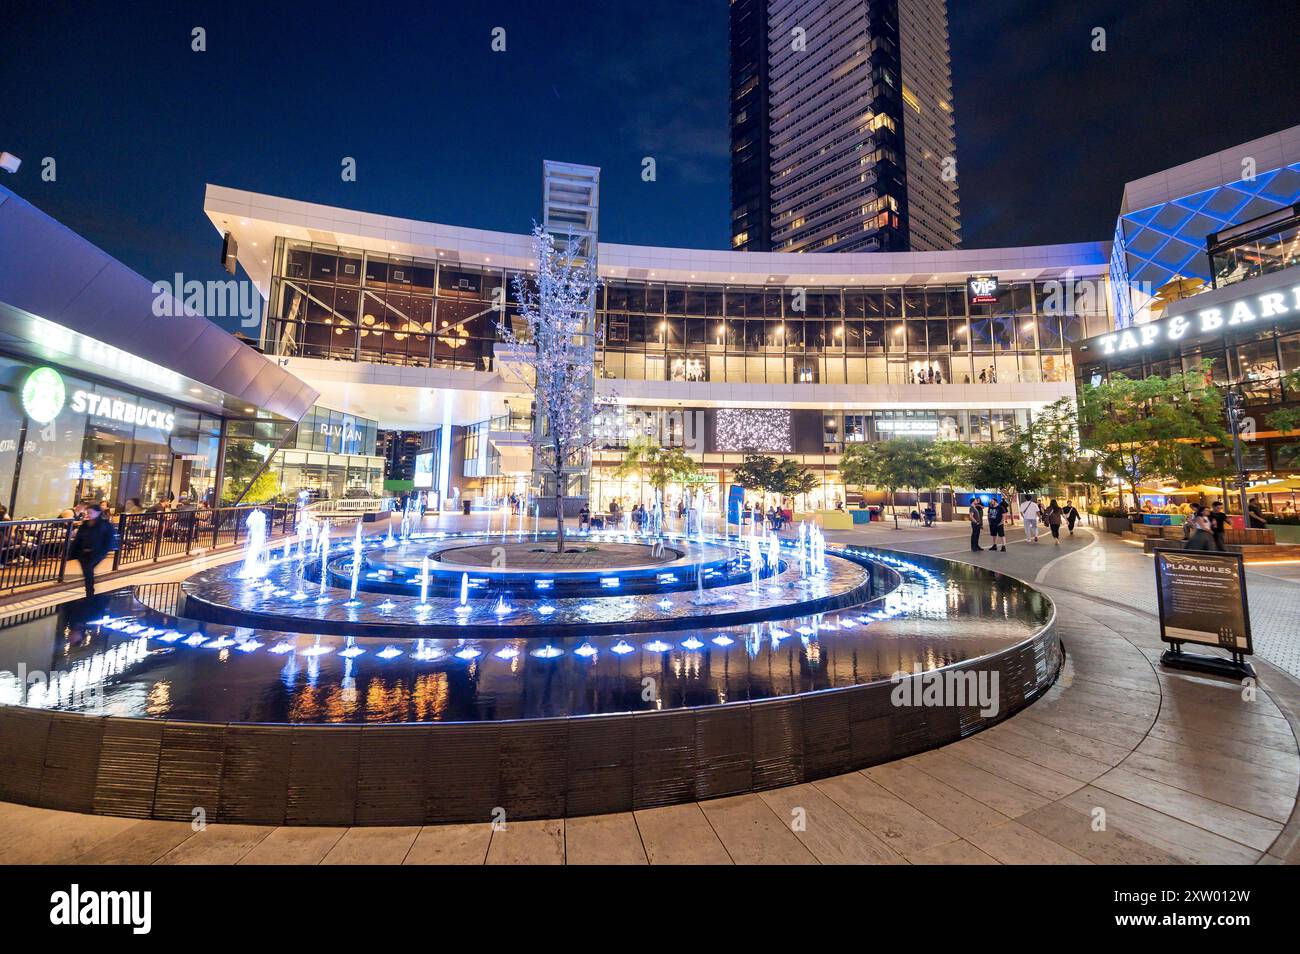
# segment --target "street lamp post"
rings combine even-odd
[[[1247,481],[1243,461],[1240,428],[1244,413],[1244,398],[1239,390],[1229,390],[1225,401],[1228,421],[1233,442],[1234,465],[1236,473],[1234,484],[1238,488],[1244,529],[1249,526],[1246,490]]]

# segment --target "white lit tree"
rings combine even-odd
[[[571,236],[562,248],[545,228],[537,224],[532,231],[536,277],[516,273],[513,282],[519,310],[518,329],[507,320],[502,323],[501,338],[514,354],[504,364],[534,396],[534,413],[540,418],[530,434],[537,470],[554,480],[557,528],[557,553],[564,550],[564,498],[567,472],[573,459],[585,453],[594,441],[594,395],[593,374],[600,333],[591,316],[592,301],[598,282],[593,261],[582,254],[581,241]]]

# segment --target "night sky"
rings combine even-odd
[[[19,175],[0,174],[0,181],[148,277],[217,278],[219,238],[201,211],[206,181],[361,210],[522,233],[540,213],[540,164],[545,157],[602,167],[602,239],[633,244],[726,248],[729,234],[727,7],[722,0],[648,0],[644,2],[258,3],[74,4],[9,0],[0,16],[0,146],[25,160]],[[1123,182],[1300,122],[1295,44],[1300,22],[1296,0],[1048,3],[1012,0],[952,0],[950,17],[964,246],[973,247],[1110,239]],[[57,182],[41,182],[41,160],[48,155],[57,161]],[[641,159],[655,157],[659,181],[641,182]],[[207,52],[191,52],[191,28],[207,30]],[[1091,30],[1106,28],[1108,53],[1091,51]],[[340,161],[356,158],[357,182],[341,182]],[[491,30],[505,27],[507,52],[490,51]]]

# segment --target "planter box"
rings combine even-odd
[[[1120,534],[1127,532],[1131,529],[1131,522],[1129,518],[1123,517],[1095,516],[1095,518],[1105,532],[1116,534]]]
[[[1269,524],[1268,529],[1272,531],[1274,535],[1276,543],[1296,544],[1300,544],[1300,524]]]

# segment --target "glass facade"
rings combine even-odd
[[[1081,309],[1056,307],[1063,299],[1060,282],[1004,284],[995,304],[969,304],[964,285],[909,286],[892,288],[682,285],[609,281],[602,289],[601,317],[605,328],[605,344],[597,372],[607,379],[848,384],[955,383],[1008,383],[1070,380],[1070,345],[1111,328],[1104,294],[1077,296]]]
[[[378,435],[377,422],[314,405],[304,416],[294,436],[276,455],[263,475],[243,499],[246,503],[261,503],[273,499],[294,499],[304,492],[311,499],[334,499],[351,496],[379,497],[383,491],[384,458],[376,454]],[[289,422],[264,419],[238,419],[228,421],[223,500],[231,503],[248,484],[262,463],[273,453],[293,425]]]
[[[62,393],[55,416],[44,423],[30,419],[23,398],[24,385],[36,364],[0,355],[0,398],[6,409],[0,416],[0,500],[14,519],[54,517],[80,500],[100,500],[118,510],[134,497],[147,507],[168,498],[211,502],[220,440],[220,419],[152,396],[59,371]]]
[[[1300,204],[1282,212],[1243,224],[1237,228],[1210,236],[1209,253],[1214,287],[1221,287],[1268,274],[1300,264]]]
[[[1267,322],[1243,330],[1206,338],[1189,338],[1099,359],[1091,357],[1102,349],[1089,345],[1087,352],[1077,352],[1077,386],[1102,384],[1111,375],[1121,373],[1132,380],[1153,375],[1164,377],[1195,368],[1203,358],[1211,362],[1207,384],[1240,390],[1248,407],[1247,415],[1258,421],[1255,440],[1247,443],[1247,467],[1253,472],[1300,472],[1300,443],[1293,438],[1282,439],[1266,430],[1265,416],[1278,406],[1300,403],[1300,393],[1285,387],[1283,375],[1300,367],[1300,330]],[[1226,457],[1220,462],[1229,470]],[[1225,456],[1228,449],[1218,449]]]
[[[1060,282],[1004,282],[996,304],[969,304],[964,285],[877,287],[812,287],[681,284],[608,280],[597,292],[597,316],[605,335],[596,373],[608,379],[851,384],[902,383],[1008,383],[1070,380],[1070,347],[1074,342],[1110,330],[1106,293],[1063,297]],[[499,314],[513,315],[511,275],[503,270],[393,257],[279,239],[263,347],[268,354],[491,371]]]
[[[1022,408],[980,408],[968,409],[911,410],[895,409],[840,412],[794,411],[793,435],[776,435],[775,441],[754,450],[781,459],[791,459],[809,468],[819,477],[819,485],[796,502],[798,506],[813,509],[831,507],[850,498],[838,475],[839,460],[846,443],[908,437],[982,443],[1007,440],[1030,424],[1030,411]],[[600,440],[593,458],[593,500],[603,507],[613,498],[625,504],[650,501],[654,491],[640,476],[616,477],[615,471],[622,459],[622,451],[634,436],[647,436],[664,446],[682,446],[700,463],[707,509],[713,509],[722,489],[731,483],[733,469],[744,460],[744,452],[723,452],[717,449],[716,425],[709,419],[712,412],[700,410],[631,408],[623,412],[604,411],[596,420]],[[680,499],[682,487],[671,484],[665,493],[670,508]],[[773,451],[776,444],[794,445],[794,451]]]
[[[490,370],[497,318],[506,281],[500,272],[280,239],[276,243],[273,277],[262,349],[269,354],[427,367],[435,365],[472,370]]]

